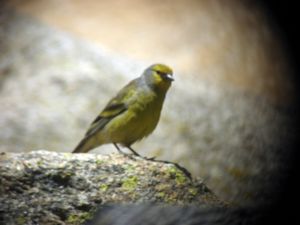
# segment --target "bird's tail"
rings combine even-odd
[[[94,148],[98,146],[99,145],[96,145],[94,140],[93,139],[93,138],[86,136],[88,137],[83,138],[73,151],[72,153],[85,153]]]

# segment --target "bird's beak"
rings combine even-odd
[[[174,81],[174,79],[172,75],[171,74],[167,74],[166,76],[167,80]]]

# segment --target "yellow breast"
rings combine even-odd
[[[133,143],[149,135],[155,128],[159,120],[163,102],[164,100],[164,96],[159,96],[154,93],[143,96],[140,96],[136,101],[130,105],[127,111],[115,118],[107,125],[106,130],[108,142],[113,142],[120,143],[126,146],[129,146]]]

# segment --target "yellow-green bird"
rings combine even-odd
[[[77,146],[73,152],[75,153],[86,152],[101,145],[109,143],[113,143],[118,150],[118,151],[122,153],[118,145],[119,144],[131,150],[133,154],[138,155],[131,147],[132,144],[152,133],[158,123],[164,100],[167,92],[170,87],[173,80],[173,72],[171,68],[162,64],[154,64],[146,69],[141,76],[133,80],[118,92],[118,94],[108,102],[106,106],[97,118],[93,121],[85,135],[85,136]]]

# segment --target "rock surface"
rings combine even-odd
[[[201,207],[218,206],[225,206],[206,186],[200,179],[189,179],[182,171],[172,164],[150,161],[138,157],[131,158],[118,154],[105,155],[58,153],[39,150],[27,153],[1,153],[0,158],[0,224],[79,224],[90,218],[98,207],[105,204],[134,203],[164,203],[176,205],[192,205]]]

